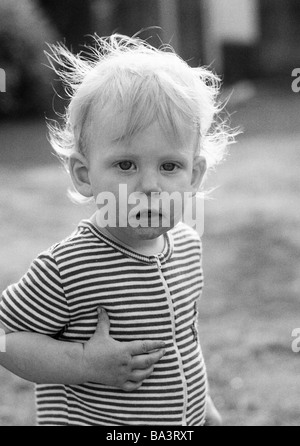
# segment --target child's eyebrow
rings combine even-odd
[[[124,150],[125,151],[120,151],[108,154],[107,155],[107,159],[111,160],[121,158],[125,158],[137,160],[141,160],[146,157],[138,153],[127,152]],[[175,152],[171,152],[160,155],[158,158],[159,161],[170,160],[185,161],[188,154],[187,152],[177,152],[173,151]]]

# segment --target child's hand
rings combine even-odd
[[[216,408],[210,396],[207,397],[206,414],[206,419],[205,426],[222,426],[222,419],[220,414]]]
[[[155,364],[162,358],[165,353],[164,348],[164,342],[158,341],[143,341],[119,342],[113,339],[109,334],[110,323],[106,312],[103,308],[98,310],[99,315],[98,324],[95,333],[91,339],[83,345],[83,360],[82,364],[84,381],[94,382],[110,386],[116,386],[128,392],[138,389],[142,385],[143,381],[151,375]]]

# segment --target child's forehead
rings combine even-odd
[[[131,152],[135,154],[159,151],[161,154],[168,153],[175,153],[184,155],[188,155],[192,151],[196,151],[199,138],[196,130],[192,131],[183,126],[180,130],[182,138],[178,139],[175,134],[162,127],[158,120],[155,120],[148,125],[140,128],[136,128],[132,135],[126,128],[122,114],[122,112],[113,116],[107,116],[107,119],[103,120],[96,114],[91,130],[93,143],[98,147],[105,147],[116,153],[121,153],[126,154]]]

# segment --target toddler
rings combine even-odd
[[[223,123],[216,121],[220,108],[216,100],[219,88],[218,79],[205,68],[192,68],[168,47],[156,49],[140,39],[114,35],[108,38],[95,37],[95,45],[75,56],[62,45],[52,46],[48,57],[52,66],[61,77],[71,98],[63,126],[50,125],[50,140],[53,147],[65,164],[72,179],[77,197],[95,201],[98,209],[89,220],[82,221],[71,235],[39,255],[21,280],[3,291],[0,307],[0,326],[6,333],[6,353],[0,353],[0,364],[22,377],[37,383],[36,392],[39,425],[100,425],[104,426],[141,425],[168,425],[197,426],[218,423],[219,417],[208,394],[206,371],[197,333],[197,303],[201,295],[203,283],[201,242],[197,232],[181,221],[184,209],[184,199],[179,213],[174,203],[167,209],[160,200],[161,195],[184,197],[186,193],[196,195],[207,169],[221,161],[226,147],[232,138]],[[109,192],[115,199],[108,207],[105,198]]]

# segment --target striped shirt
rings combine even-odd
[[[71,236],[39,255],[32,263],[28,271],[18,283],[10,286],[4,291],[0,305],[0,319],[10,330],[35,332],[52,336],[64,341],[85,343],[94,334],[97,323],[97,309],[99,305],[107,311],[110,321],[110,336],[119,341],[148,340],[161,340],[166,342],[166,354],[155,366],[152,375],[146,379],[138,390],[128,393],[118,388],[89,382],[81,385],[71,385],[37,384],[36,391],[38,425],[93,425],[112,426],[135,425],[178,425],[197,426],[204,425],[207,390],[206,373],[197,331],[197,302],[201,294],[203,282],[201,262],[201,244],[197,233],[182,223],[167,233],[164,251],[156,256],[144,256],[136,253],[103,235],[89,220],[83,220]]]

